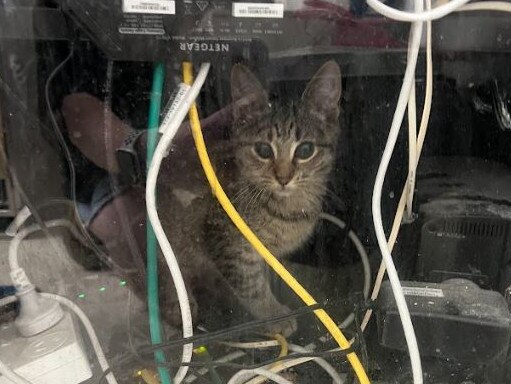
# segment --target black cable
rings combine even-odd
[[[299,358],[312,358],[329,357],[334,354],[338,354],[343,357],[349,353],[353,352],[353,348],[351,346],[348,350],[332,351],[333,350],[319,352],[301,353],[296,353],[263,361],[264,362],[253,364],[245,364],[229,362],[217,362],[213,361],[209,363],[205,362],[195,362],[183,363],[179,362],[173,363],[171,362],[162,364],[158,364],[158,366],[167,367],[178,367],[183,366],[196,367],[210,367],[208,366],[226,367],[238,369],[254,369],[259,368],[279,362]]]
[[[247,330],[265,325],[277,323],[291,318],[310,313],[321,308],[319,304],[309,306],[305,306],[292,311],[287,314],[271,318],[252,321],[217,331],[215,331],[180,339],[152,345],[143,346],[139,349],[139,353],[145,354],[148,353],[152,353],[159,349],[182,346],[187,344],[194,343],[206,344],[211,341],[216,339],[228,337]]]
[[[154,345],[149,345],[143,346],[136,351],[136,355],[130,355],[122,358],[114,365],[121,366],[134,360],[141,361],[147,361],[148,364],[154,365],[154,358],[145,358],[141,355],[152,355],[155,350],[165,348],[176,347],[192,343],[206,344],[211,341],[221,338],[225,338],[247,330],[257,327],[275,323],[294,317],[310,313],[321,308],[319,304],[309,306],[304,306],[285,315],[267,319],[257,320],[241,324],[225,329],[194,336],[171,341]],[[274,361],[277,361],[301,357],[319,357],[328,356],[334,353],[344,356],[352,352],[357,342],[355,339],[355,343],[348,349],[340,351],[330,351],[317,353],[288,355],[289,357],[284,357],[262,363],[253,367],[255,368],[270,364]],[[215,366],[222,366],[245,369],[245,365],[233,363],[220,363],[212,361],[210,362],[198,362],[186,364],[176,363],[169,363],[160,366],[171,367],[178,367],[182,365],[194,367],[203,367],[209,364]],[[97,384],[101,384],[105,377],[111,372],[111,368],[103,373]],[[249,366],[247,369],[254,369]]]
[[[71,183],[70,197],[72,201],[76,201],[76,173],[72,159],[71,153],[63,135],[59,128],[55,115],[53,112],[50,100],[50,86],[53,79],[62,69],[72,57],[74,53],[74,43],[71,43],[70,49],[68,54],[53,70],[48,77],[45,84],[45,100],[48,112],[54,132],[60,144],[69,167],[70,185]]]
[[[215,361],[207,362],[194,362],[184,363],[178,362],[174,363],[170,362],[168,363],[158,364],[157,367],[175,368],[182,366],[186,366],[194,368],[199,368],[215,366],[216,367],[224,367],[236,369],[254,369],[259,368],[279,362],[289,360],[300,358],[327,358],[335,355],[340,357],[344,357],[350,353],[353,353],[358,345],[358,340],[356,340],[348,349],[340,350],[331,350],[318,352],[302,353],[295,353],[280,357],[278,357],[254,364],[245,364],[229,362],[219,362]],[[98,384],[102,384],[107,375],[112,371],[112,368],[107,369],[99,379]],[[154,360],[147,357],[147,362],[154,365]],[[125,359],[126,361],[119,362],[120,364],[126,362],[131,359]]]
[[[106,263],[111,266],[112,263],[107,254],[100,250],[83,224],[79,217],[78,210],[76,204],[77,200],[76,195],[76,172],[71,153],[64,137],[60,129],[51,105],[50,98],[50,86],[52,81],[73,56],[75,47],[75,43],[72,42],[70,48],[68,55],[55,67],[48,77],[45,84],[45,100],[54,133],[55,134],[64,153],[64,156],[68,164],[70,183],[70,198],[73,204],[75,216],[75,218],[81,231],[88,243],[91,249]]]

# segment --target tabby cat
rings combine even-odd
[[[333,60],[323,65],[309,82],[300,100],[286,104],[270,103],[268,94],[255,76],[243,65],[234,65],[231,74],[231,93],[233,102],[231,134],[235,173],[222,180],[227,193],[240,214],[261,240],[277,258],[282,259],[303,245],[312,234],[318,220],[326,190],[329,174],[334,165],[336,144],[339,131],[339,102],[341,94],[341,75],[339,67]],[[204,237],[202,247],[193,252],[203,252],[209,257],[200,264],[191,262],[190,256],[180,258],[186,275],[196,282],[205,276],[197,270],[217,270],[221,276],[247,310],[256,318],[286,314],[290,310],[276,299],[270,288],[268,277],[268,268],[262,259],[237,230],[212,197],[203,229]],[[291,320],[274,326],[269,330],[289,335],[296,330],[296,320]],[[190,247],[181,253],[190,253]],[[191,300],[195,310],[195,302],[192,296]],[[175,310],[175,304],[168,309]],[[197,238],[196,246],[201,241]]]

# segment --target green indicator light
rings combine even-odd
[[[106,291],[106,287],[101,287],[100,286],[99,291],[102,292]]]
[[[207,352],[207,348],[204,346],[199,346],[201,347],[197,347],[194,351],[195,351],[195,353],[199,354],[203,354]]]
[[[79,295],[78,293],[78,298],[83,299],[86,297],[85,293],[80,293]]]
[[[124,280],[122,280],[119,282],[119,286],[123,287],[127,285],[127,282]]]

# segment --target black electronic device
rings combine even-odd
[[[442,366],[443,375],[451,376],[457,384],[468,377],[480,377],[493,383],[499,383],[503,374],[503,364],[506,358],[511,338],[511,318],[506,301],[502,295],[494,291],[482,289],[472,282],[464,279],[452,279],[440,284],[403,281],[402,285],[414,327],[420,352],[424,360],[425,373],[433,375],[438,366]],[[400,318],[390,284],[385,281],[377,303],[377,317],[378,337],[379,345],[390,351],[408,351]],[[427,381],[432,383],[442,382],[438,376],[436,381]]]

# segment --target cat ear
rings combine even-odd
[[[339,114],[339,102],[341,95],[342,84],[340,68],[336,62],[332,60],[324,64],[313,77],[308,84],[302,96],[302,103],[307,110],[317,113],[328,118],[337,118]]]
[[[269,106],[268,96],[264,88],[254,74],[246,67],[240,64],[233,65],[231,72],[231,95],[233,103],[233,114],[235,118],[241,117],[246,118],[250,117],[250,115],[259,114]]]

